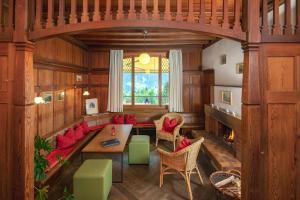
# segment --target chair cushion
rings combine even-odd
[[[169,133],[173,133],[174,130],[177,125],[177,119],[175,118],[170,120],[168,117],[165,117],[163,125],[162,130]]]
[[[113,123],[116,124],[124,124],[124,115],[115,115],[112,120],[113,120]]]
[[[181,141],[177,143],[176,148],[175,152],[176,150],[176,152],[181,150],[189,146],[190,144],[191,146],[191,144],[190,140],[185,137],[181,140]]]
[[[75,137],[76,141],[83,139],[85,135],[84,135],[82,126],[77,126],[75,129]]]
[[[48,161],[48,167],[44,170],[47,172],[57,165],[59,161],[58,157],[64,158],[68,156],[73,150],[74,149],[72,146],[71,148],[63,149],[57,149],[57,148],[52,151],[46,156],[46,160]]]
[[[125,116],[125,120],[126,124],[133,124],[133,125],[137,124],[136,116],[134,115],[128,114],[126,115]]]

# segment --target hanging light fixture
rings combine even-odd
[[[146,52],[144,52],[140,54],[139,57],[139,62],[143,64],[144,64],[144,65],[149,63],[151,59],[150,55]],[[146,31],[145,29],[143,33],[144,35],[144,48],[145,46],[146,41],[146,37],[148,33],[147,29]]]

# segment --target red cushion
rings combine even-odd
[[[66,149],[72,147],[75,143],[76,142],[75,139],[72,139],[64,135],[59,135],[56,137],[57,143],[57,149]]]
[[[167,117],[165,117],[163,125],[162,130],[169,133],[173,133],[174,130],[177,125],[177,119],[175,118],[171,120]]]
[[[67,156],[73,151],[73,147],[66,149],[61,150],[63,149],[55,149],[46,156],[46,160],[48,161],[48,166],[45,171],[47,172],[48,171],[57,165],[59,161],[57,157],[60,156],[61,158],[65,158]]]
[[[109,126],[109,123],[104,124],[98,125],[97,125],[89,127],[90,131],[95,131],[96,130],[105,128],[108,124]]]
[[[113,118],[113,123],[116,124],[124,124],[124,115],[115,115]]]
[[[75,132],[73,128],[69,128],[65,133],[64,136],[68,137],[70,139],[74,142],[74,145],[76,143],[76,139]]]
[[[136,117],[137,116],[133,115],[128,114],[126,115],[125,116],[125,120],[126,124],[133,124],[133,125],[137,124]]]
[[[83,121],[80,125],[82,126],[83,130],[83,132],[85,135],[89,133],[90,130],[89,129],[88,123],[85,121]]]
[[[176,152],[181,150],[185,148],[190,145],[191,145],[191,144],[190,140],[185,137],[186,138],[182,139],[180,143],[176,146],[176,151],[175,149]]]
[[[84,136],[84,135],[82,126],[77,126],[75,129],[75,137],[76,141],[80,140],[85,137]]]

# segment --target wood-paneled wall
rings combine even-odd
[[[52,93],[52,99],[51,103],[38,105],[37,108],[37,116],[36,133],[37,133],[44,137],[49,137],[57,131],[70,124],[71,124],[82,116],[83,100],[82,93],[84,87],[87,87],[88,82],[88,78],[86,64],[87,60],[86,58],[87,54],[85,50],[71,43],[59,38],[55,38],[37,42],[34,54],[35,86],[37,95],[42,96],[46,93]],[[77,80],[76,76],[82,76],[82,81]],[[64,93],[64,99],[59,99],[60,95]]]
[[[190,46],[182,48],[183,54],[183,65],[184,69],[183,76],[183,88],[184,94],[183,98],[184,102],[184,112],[199,113],[203,116],[204,115],[204,111],[202,91],[202,74],[201,70],[202,60],[202,49],[199,47]],[[107,107],[108,95],[109,73],[109,49],[99,49],[97,50],[92,50],[89,54],[89,65],[91,72],[89,79],[91,98],[98,98],[99,108],[99,112],[106,112]],[[147,51],[152,52],[162,52],[166,54],[170,49],[163,48],[165,49],[147,49]],[[125,54],[134,54],[139,55],[140,52],[138,50],[128,49],[124,49]]]

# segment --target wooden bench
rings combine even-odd
[[[205,139],[202,146],[201,151],[209,157],[212,165],[218,170],[227,171],[233,169],[241,171],[241,162],[236,158],[234,156],[228,149],[213,137],[208,134],[204,130],[198,131],[195,130],[191,132],[194,137],[198,137],[203,136]]]

